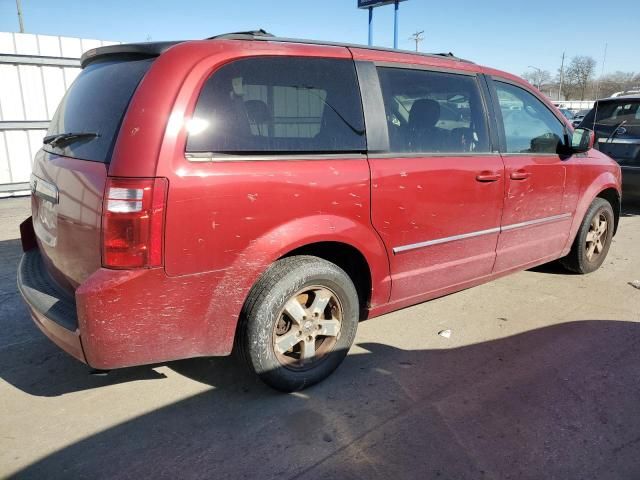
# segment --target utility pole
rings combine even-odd
[[[419,50],[419,42],[422,42],[424,39],[424,30],[422,31],[416,32],[412,34],[409,38],[411,40],[415,42],[415,51],[418,52]]]
[[[564,80],[564,68],[565,52],[563,52],[562,57],[560,72],[560,78],[558,94],[558,99],[556,100],[560,101],[561,99],[563,82]]]
[[[21,0],[16,0],[17,13],[18,15],[19,23],[20,33],[24,33],[23,15],[22,12],[21,4]]]

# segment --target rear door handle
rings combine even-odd
[[[500,180],[503,174],[496,172],[487,171],[483,171],[476,175],[476,180],[480,182],[494,182]]]
[[[514,171],[510,174],[510,178],[513,180],[524,180],[528,179],[531,175],[531,173],[523,170],[516,170],[518,171]]]

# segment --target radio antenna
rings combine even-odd
[[[607,52],[608,43],[605,43],[603,58],[601,72],[601,74],[596,83],[596,89],[595,110],[593,120],[592,130],[595,132],[595,127],[597,120],[598,107],[599,103],[598,101],[600,84],[602,77],[604,74]]]

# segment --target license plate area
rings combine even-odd
[[[57,235],[58,229],[57,220],[58,190],[56,186],[32,174],[31,181],[31,189],[35,200],[36,210],[33,215],[34,221],[34,231],[39,240],[50,247],[55,247],[57,243]]]

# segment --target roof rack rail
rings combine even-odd
[[[252,39],[256,37],[264,37],[277,38],[272,34],[263,29],[258,29],[256,30],[245,31],[239,32],[233,32],[221,34],[206,38],[207,40],[222,39]]]
[[[432,53],[432,55],[440,56],[445,57],[449,57],[455,59],[459,58],[455,56],[452,52],[447,52],[449,53]]]
[[[457,57],[452,52],[444,53],[426,53],[404,50],[380,47],[346,43],[293,38],[279,37],[267,32],[263,29],[250,31],[230,33],[223,34],[207,38],[207,40],[222,40],[220,39],[232,40],[274,41],[275,42],[333,46],[364,49],[380,51],[395,52],[431,57],[445,57],[457,61],[468,63],[475,63],[471,61]]]

